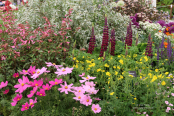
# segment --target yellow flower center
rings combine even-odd
[[[35,86],[38,86],[38,84],[35,84]]]
[[[63,69],[62,72],[66,71],[67,70]]]
[[[80,95],[78,98],[79,99],[81,99]]]
[[[56,81],[55,84],[58,84]]]
[[[26,110],[28,107],[25,107]]]
[[[85,100],[88,102],[89,102],[89,99]]]
[[[54,62],[53,65],[56,65]]]
[[[37,74],[41,73],[39,72],[38,70]]]
[[[87,76],[86,79],[89,79]]]
[[[44,88],[47,90],[49,88]]]
[[[21,86],[24,86],[24,83],[22,83]]]
[[[94,110],[97,110],[97,108],[94,108]]]
[[[81,92],[81,90],[78,91]]]
[[[30,103],[31,106],[33,103]]]
[[[33,74],[35,74],[35,71],[33,71]]]
[[[16,77],[19,77],[17,74]]]
[[[65,85],[65,89],[68,89],[67,85],[66,87]]]
[[[28,70],[24,71],[27,72],[27,71]]]
[[[39,95],[42,96],[42,94]]]
[[[21,98],[16,99],[19,101],[20,99]]]

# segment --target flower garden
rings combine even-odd
[[[174,86],[174,22],[168,22],[168,14],[162,11],[154,10],[143,0],[120,0],[120,1],[106,0],[30,0],[27,5],[19,6],[18,10],[10,10],[6,12],[0,12],[0,106],[0,116],[79,116],[173,116],[174,114]]]

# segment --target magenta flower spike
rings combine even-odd
[[[92,53],[93,51],[95,46],[96,40],[95,41],[94,29],[94,25],[92,23],[92,32],[89,44],[89,48],[87,53],[93,54]]]

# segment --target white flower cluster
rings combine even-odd
[[[141,20],[139,23],[140,27],[141,25],[145,31],[146,30],[147,33],[150,34],[154,33],[154,34],[157,39],[162,39],[163,35],[164,37],[168,37],[163,33],[161,33],[165,30],[165,25],[162,29],[162,27],[159,23],[155,24],[157,23],[150,23],[147,21],[143,23]],[[161,30],[162,32],[158,32]]]
[[[125,5],[124,1],[120,0],[116,3],[117,2],[111,2],[110,4],[111,8],[116,7],[121,7]]]

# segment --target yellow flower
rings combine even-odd
[[[122,56],[118,55],[118,59],[119,58]]]
[[[100,57],[97,59],[100,60]]]
[[[123,79],[123,77],[124,76],[120,75],[120,78]]]
[[[108,81],[108,85],[110,82],[111,81]]]
[[[132,77],[134,76],[130,75],[128,76]]]
[[[148,85],[147,86],[148,88]]]
[[[156,56],[157,56],[156,52],[155,55]]]
[[[114,65],[113,68],[116,68]]]
[[[165,77],[168,79],[170,79],[170,77]]]
[[[112,56],[111,59],[113,59]]]
[[[78,64],[77,63],[75,67],[78,68]]]
[[[113,92],[111,93],[109,94],[112,95],[115,93]]]
[[[123,64],[123,60],[121,59],[118,61],[122,64]]]
[[[85,56],[81,57],[84,58],[84,57]]]
[[[142,61],[142,59],[139,60]]]
[[[111,75],[110,72],[106,72],[106,75],[109,76]]]
[[[134,58],[137,57],[137,54],[134,54],[133,56]]]
[[[158,72],[159,70],[160,69],[155,69],[155,72]]]
[[[141,64],[142,64],[142,62],[138,62]]]
[[[73,60],[76,60],[76,57],[74,57]]]
[[[97,72],[101,71],[101,69],[97,69]]]
[[[135,101],[137,98],[134,98]]]
[[[167,58],[166,61],[168,60]]]
[[[151,83],[155,81],[157,78],[157,76],[153,76],[152,81],[151,79]]]
[[[89,68],[88,68],[87,71],[91,69]]]
[[[147,62],[148,61],[148,57],[146,55],[144,58],[146,61]]]
[[[91,61],[87,60],[86,61],[87,63],[91,63]]]
[[[164,63],[161,64],[164,65]]]
[[[103,66],[108,67],[109,67],[109,65],[107,63]]]
[[[170,72],[165,72],[166,75],[170,74],[168,73]]]
[[[140,79],[142,79],[142,76],[140,76]]]
[[[117,96],[116,98],[118,98]]]
[[[121,69],[119,68],[121,67],[117,66],[118,69]]]
[[[117,73],[119,72],[115,71],[115,75],[119,74]]]
[[[165,81],[164,81],[160,84],[165,85],[166,85]]]
[[[105,70],[102,70],[102,72],[105,72]]]
[[[76,60],[77,63],[80,61]]]

